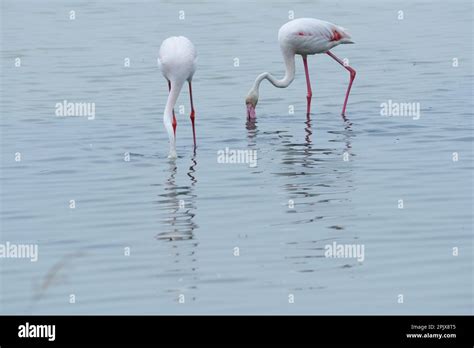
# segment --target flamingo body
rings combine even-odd
[[[324,53],[350,38],[345,29],[329,22],[311,18],[300,18],[289,22],[283,25],[280,29],[278,35],[278,39],[283,52],[289,51],[294,54],[305,55],[310,55]]]
[[[196,50],[192,42],[188,38],[181,36],[176,37],[171,37],[164,40],[159,49],[158,62],[160,68],[163,75],[168,82],[169,94],[164,112],[164,124],[168,134],[170,145],[170,150],[169,157],[174,158],[177,156],[176,151],[176,118],[173,110],[180,92],[184,83],[188,81],[191,103],[191,118],[193,126],[193,136],[195,144],[194,114],[194,110],[192,98],[192,90],[191,85],[192,79],[197,67],[197,55]]]
[[[181,36],[170,37],[163,41],[160,47],[158,60],[163,76],[168,80],[172,82],[182,82],[191,80],[196,70],[196,65],[197,55],[196,50],[192,42],[188,38]]]

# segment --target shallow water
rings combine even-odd
[[[472,5],[470,1],[441,2],[375,2],[284,1],[251,3],[207,1],[204,5],[187,2],[37,2],[3,0],[2,5],[1,242],[39,244],[39,261],[1,258],[0,313],[91,313],[172,314],[176,313],[437,314],[473,314],[472,222],[473,198],[472,95]],[[263,82],[255,125],[246,123],[243,99],[257,74],[266,70],[282,77],[284,70],[276,36],[279,27],[288,20],[289,10],[297,17],[317,17],[348,27],[356,44],[337,47],[332,51],[341,58],[347,58],[358,73],[349,101],[346,121],[339,117],[349,73],[324,54],[308,58],[314,94],[311,121],[306,120],[305,80],[301,59],[297,59],[297,76],[290,87],[281,91]],[[198,70],[192,83],[196,107],[198,148],[193,154],[187,90],[182,92],[176,110],[183,104],[186,112],[178,115],[177,162],[167,160],[167,136],[161,120],[168,88],[155,63],[160,42],[170,35],[185,35],[193,41],[199,53]],[[96,118],[55,116],[55,104],[64,100],[96,103]],[[217,163],[217,151],[226,149],[256,149],[258,166]],[[420,102],[421,118],[381,116],[381,102]],[[325,257],[325,245],[335,243],[365,245],[365,260]],[[76,11],[76,20],[69,20],[70,10]],[[124,67],[124,58],[130,58],[131,67]],[[76,200],[76,209],[69,209],[70,200]],[[21,57],[21,67],[15,67],[16,57]],[[16,152],[21,152],[21,161],[15,161]],[[453,68],[453,58],[458,58],[459,65]],[[396,19],[401,9],[405,19]],[[77,302],[68,303],[73,293]],[[182,9],[186,19],[177,17]],[[237,246],[241,255],[233,256]]]

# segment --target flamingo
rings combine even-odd
[[[168,134],[170,146],[170,150],[168,158],[177,158],[176,147],[176,133],[177,123],[174,111],[174,107],[180,92],[185,82],[188,81],[191,110],[190,117],[192,124],[194,147],[196,149],[195,120],[195,113],[192,94],[192,79],[196,70],[197,62],[197,54],[194,45],[188,38],[182,36],[174,37],[176,36],[165,39],[159,48],[158,64],[164,77],[167,81],[169,94],[164,112],[163,121]]]
[[[259,97],[259,87],[261,82],[266,79],[276,87],[281,88],[285,88],[289,86],[294,79],[295,73],[295,55],[298,54],[302,56],[306,78],[307,90],[307,114],[308,118],[310,114],[312,93],[307,62],[307,55],[311,55],[325,53],[335,60],[350,72],[350,81],[347,90],[342,111],[342,116],[345,117],[346,106],[351,88],[357,72],[333,54],[330,50],[334,47],[340,44],[350,44],[354,43],[345,28],[336,25],[325,21],[311,18],[300,18],[288,22],[281,27],[278,34],[278,38],[285,65],[285,74],[283,78],[279,80],[267,72],[258,75],[246,98],[247,115],[250,120],[256,117],[255,110]]]

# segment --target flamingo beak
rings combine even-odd
[[[255,119],[256,117],[255,106],[249,103],[247,103],[247,117],[250,119]]]

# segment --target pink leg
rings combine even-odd
[[[346,94],[344,103],[342,111],[342,116],[345,116],[345,112],[348,99],[352,84],[354,80],[356,75],[356,71],[352,68],[348,66],[345,65],[343,61],[342,61],[337,57],[329,51],[326,53],[335,60],[350,72],[350,80]]]
[[[193,104],[192,91],[192,86],[190,80],[189,82],[189,89],[191,108],[191,112],[190,117],[192,124],[193,133],[194,147],[196,147],[196,143],[195,126],[195,112]]]
[[[310,114],[311,104],[312,92],[309,74],[307,63],[307,57],[304,55],[302,56],[303,60],[306,78],[307,88],[307,116],[311,115]]]
[[[176,131],[177,123],[174,110],[173,108],[173,119],[172,124],[175,136],[176,136]],[[170,92],[171,89],[171,83],[168,79],[168,86]]]

